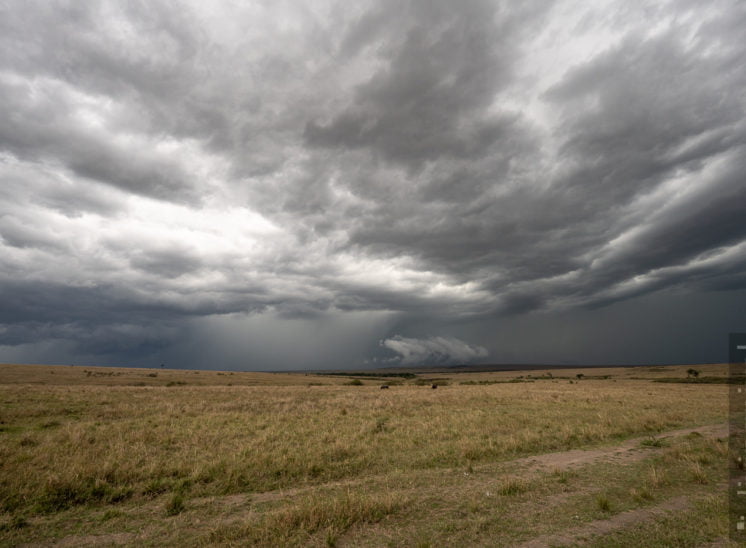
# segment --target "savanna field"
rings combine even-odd
[[[697,365],[698,379],[689,378],[686,366],[508,372],[415,372],[400,376],[285,374],[46,366],[0,365],[0,545],[134,545],[385,546],[728,546],[726,482],[728,385],[720,382],[728,373],[725,365]]]

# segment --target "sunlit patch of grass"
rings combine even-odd
[[[232,525],[218,528],[212,532],[206,540],[210,543],[224,543],[239,540],[243,543],[254,545],[276,546],[306,542],[312,535],[323,531],[327,544],[331,541],[336,542],[336,538],[354,525],[362,523],[376,523],[395,513],[405,506],[407,501],[390,495],[368,495],[350,491],[336,494],[314,494],[295,500],[292,504],[264,514],[255,522],[244,525]]]
[[[530,482],[522,478],[507,478],[500,482],[499,486],[497,487],[497,491],[500,495],[509,496],[520,494],[528,491],[532,488]]]

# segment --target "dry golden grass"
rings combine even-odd
[[[725,421],[728,387],[715,384],[664,384],[628,378],[642,375],[642,370],[582,370],[585,378],[578,383],[571,371],[554,371],[551,379],[545,371],[424,375],[450,379],[436,391],[411,381],[379,391],[380,379],[365,380],[365,386],[348,386],[349,378],[295,374],[240,373],[36,366],[0,366],[0,496],[6,532],[17,540],[47,537],[65,532],[56,517],[78,512],[91,530],[110,531],[124,523],[114,514],[104,521],[90,518],[97,513],[159,504],[150,519],[136,518],[158,532],[152,537],[175,543],[184,534],[163,529],[162,520],[181,520],[201,498],[292,491],[300,493],[291,505],[276,505],[272,496],[253,505],[251,524],[227,524],[208,531],[193,530],[204,542],[274,544],[334,543],[355,534],[362,540],[400,514],[409,545],[424,535],[421,524],[405,510],[432,504],[426,522],[438,514],[444,492],[460,492],[443,474],[476,477],[478,471],[523,456],[599,445],[677,428]],[[657,442],[651,450],[668,451],[670,462],[648,463],[638,472],[645,484],[625,488],[626,497],[644,504],[647,492],[672,488],[671,461],[690,484],[712,489],[712,468],[718,458],[679,445],[659,448]],[[536,478],[504,473],[488,487],[497,499],[542,493]],[[460,384],[469,381],[501,381],[531,374],[534,382],[486,384]],[[648,372],[652,375],[684,376],[688,366]],[[704,376],[722,375],[725,366],[700,366]],[[467,492],[451,504],[471,509]],[[560,471],[563,486],[581,480]],[[46,526],[12,526],[18,518]],[[447,530],[436,536],[439,542],[449,539]],[[621,504],[611,497],[611,509]],[[467,538],[481,539],[473,530]],[[445,510],[453,521],[451,505]]]
[[[155,386],[180,385],[201,386],[224,385],[256,386],[267,385],[296,385],[313,383],[340,384],[346,379],[324,375],[315,375],[300,373],[279,373],[183,370],[163,368],[152,369],[138,368],[46,365],[0,364],[0,384],[22,384],[106,386]]]

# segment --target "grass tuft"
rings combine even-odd
[[[647,488],[641,487],[643,488],[631,488],[629,493],[633,500],[638,503],[641,503],[653,500],[654,498]]]
[[[703,469],[702,465],[698,462],[691,462],[689,466],[689,471],[693,481],[700,484],[705,484],[709,483],[706,471]]]
[[[611,512],[611,504],[608,498],[604,495],[597,495],[596,501],[598,509],[604,512]]]
[[[655,466],[653,465],[649,470],[647,476],[647,482],[650,487],[657,489],[665,486],[670,483],[665,473]]]
[[[179,492],[173,494],[166,506],[166,516],[174,516],[179,514],[185,510],[185,507],[183,495]]]

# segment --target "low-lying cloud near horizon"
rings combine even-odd
[[[87,363],[229,369],[284,369],[358,367],[396,355],[402,364],[448,361],[615,363],[724,361],[728,331],[745,331],[746,277],[746,4],[737,0],[624,2],[620,0],[503,2],[495,0],[328,2],[95,2],[13,1],[0,4],[0,362]]]
[[[467,364],[477,359],[486,357],[488,353],[486,349],[480,346],[467,344],[463,341],[453,337],[430,337],[425,339],[407,338],[396,335],[379,343],[383,346],[398,355],[383,362],[405,365],[438,364]]]

